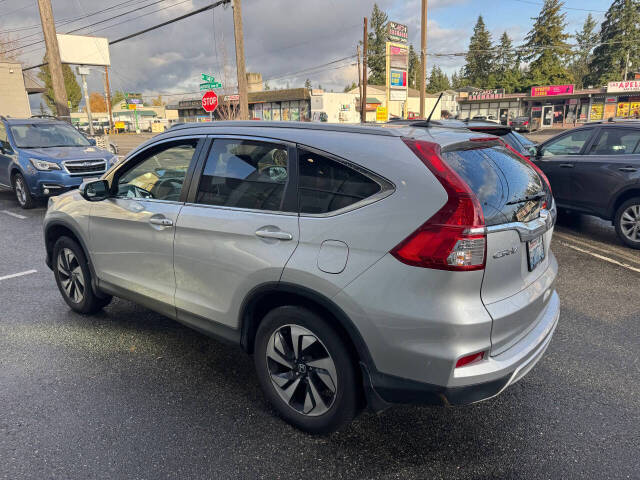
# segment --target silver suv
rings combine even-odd
[[[554,201],[544,175],[495,137],[443,126],[349,126],[305,123],[217,122],[178,126],[142,145],[100,179],[87,181],[79,189],[51,199],[44,224],[47,260],[64,299],[74,311],[87,314],[100,310],[115,296],[132,300],[205,333],[234,343],[254,355],[257,377],[265,396],[284,419],[307,432],[328,433],[351,421],[364,405],[379,411],[393,403],[468,404],[493,397],[524,376],[542,356],[550,342],[559,317],[559,301],[554,285],[558,266],[550,247],[555,215]]]

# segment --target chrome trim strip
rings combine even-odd
[[[514,222],[498,225],[493,225],[485,228],[487,233],[493,233],[514,230],[518,232],[520,239],[524,242],[533,240],[546,232],[552,228],[555,222],[555,217],[553,213],[555,209],[555,204],[554,204],[551,211],[543,208],[540,212],[540,217],[525,223],[526,222]]]
[[[97,175],[100,175],[105,173],[107,169],[107,159],[94,159],[92,160],[68,160],[61,162],[65,172],[71,176]],[[72,172],[71,173],[67,167],[67,163],[73,166],[73,164],[79,164],[81,163],[83,164],[88,163],[87,167],[94,166],[103,165],[103,170],[99,171]],[[84,167],[85,165],[79,165]]]

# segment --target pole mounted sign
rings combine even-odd
[[[199,85],[201,91],[206,90],[212,90],[215,88],[221,88],[222,86],[221,82],[216,82],[214,76],[208,75],[203,73],[202,75],[201,73],[201,78],[204,82]]]
[[[215,111],[218,105],[218,97],[216,93],[212,91],[207,91],[202,98],[202,105],[203,109],[207,112],[211,112]]]
[[[387,33],[389,41],[394,42],[408,43],[408,30],[407,26],[391,21],[387,22]]]

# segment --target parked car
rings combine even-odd
[[[518,153],[526,158],[530,158],[531,152],[531,148],[535,146],[535,143],[522,135],[514,131],[512,127],[496,124],[489,121],[472,121],[466,122],[466,128],[470,129],[470,130],[500,137],[508,146],[512,148]]]
[[[86,178],[97,178],[109,169],[117,161],[117,157],[109,152],[95,148],[95,142],[88,139],[67,123],[49,118],[39,118],[19,119],[0,117],[0,185],[14,190],[18,204],[25,209],[33,208],[36,199],[58,194],[78,187]]]
[[[508,124],[516,131],[520,132],[521,131],[528,132],[532,132],[532,125],[529,117],[521,116],[522,117],[517,117]]]
[[[494,123],[498,123],[498,119],[493,115],[477,115],[471,118],[471,120],[478,121],[489,121]]]
[[[544,142],[536,149],[532,150],[534,162],[541,168],[550,181],[558,206],[568,210],[594,215],[612,222],[620,239],[629,247],[640,249],[640,122],[605,122],[588,124],[558,135]]]
[[[421,128],[399,125],[385,127],[286,122],[218,122],[178,125],[143,144],[100,179],[84,183],[81,188],[50,200],[44,223],[46,257],[63,298],[72,309],[83,314],[95,313],[117,296],[133,300],[207,334],[238,344],[253,356],[258,379],[265,396],[284,419],[307,432],[327,433],[349,422],[366,402],[375,411],[400,402],[460,405],[491,398],[522,378],[544,354],[559,320],[559,300],[554,286],[558,266],[550,247],[556,210],[547,183],[531,164],[491,137],[459,128]]]

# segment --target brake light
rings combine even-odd
[[[523,125],[525,125],[525,126],[529,124],[529,121],[527,120],[525,121],[524,121]]]
[[[404,138],[403,141],[435,176],[444,188],[448,196],[447,202],[440,210],[390,252],[398,260],[409,265],[428,268],[459,271],[480,270],[485,267],[486,247],[486,239],[484,219],[480,203],[469,187],[456,172],[447,165],[440,156],[440,146],[434,143]]]
[[[503,143],[506,147],[508,149],[522,159],[528,162],[533,169],[534,169],[547,185],[550,195],[552,195],[552,191],[550,183],[547,177],[541,169],[532,161],[527,157],[523,155],[508,144],[503,141]]]
[[[468,355],[459,359],[458,360],[456,364],[455,368],[459,368],[470,364],[481,360],[484,358],[484,352],[479,352],[474,354]]]

